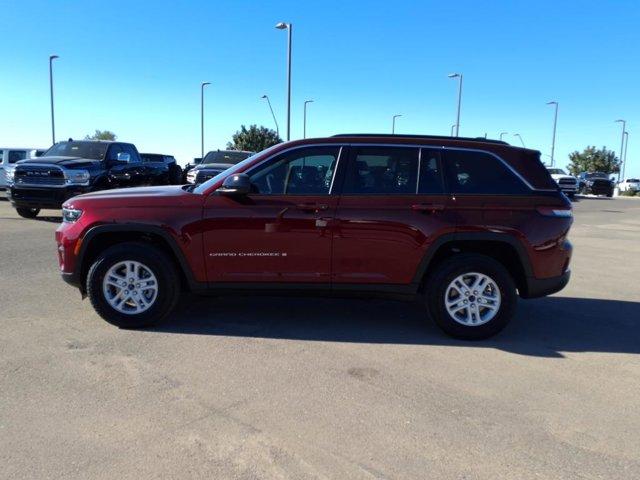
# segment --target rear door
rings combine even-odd
[[[514,230],[526,232],[526,223],[536,205],[531,199],[533,192],[515,172],[496,156],[488,152],[460,149],[446,149],[444,152],[445,170],[449,187],[454,197],[452,208],[455,212],[459,231],[488,231],[494,233],[510,233]]]
[[[332,239],[330,229],[337,201],[331,190],[341,150],[341,146],[306,146],[278,154],[247,172],[251,179],[253,192],[249,195],[237,198],[213,194],[206,199],[204,210],[204,243],[208,280],[212,282],[272,283],[321,284],[330,285],[330,276]]]
[[[332,269],[334,288],[338,289],[365,284],[370,288],[372,284],[407,285],[413,282],[419,265],[429,246],[442,234],[452,232],[456,226],[448,209],[449,197],[445,192],[439,149],[410,146],[364,146],[352,145],[335,221]]]

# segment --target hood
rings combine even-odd
[[[186,191],[182,186],[173,185],[169,186],[160,186],[114,189],[93,192],[77,196],[65,202],[65,206],[72,205],[77,208],[129,208],[142,207],[149,208],[168,207],[172,208],[202,203],[203,196]]]
[[[44,157],[39,157],[18,161],[17,165],[41,164],[44,165],[57,165],[66,168],[72,169],[93,167],[98,165],[102,162],[100,160],[79,158],[77,157],[55,156],[48,156]]]

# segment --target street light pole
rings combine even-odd
[[[279,136],[279,128],[278,123],[271,104],[268,96],[266,94],[261,97],[261,98],[266,99],[273,118],[274,122],[276,126],[276,131],[278,138]]]
[[[456,126],[456,124],[454,124],[451,126],[451,130],[450,135],[452,138],[454,135],[454,130]]]
[[[620,160],[622,161],[623,157],[623,153],[625,140],[625,136],[624,134],[626,130],[626,120],[620,119],[619,119],[614,122],[616,123],[622,123],[621,145],[620,154]],[[620,181],[620,170],[618,173],[618,184]]]
[[[201,87],[201,159],[205,158],[204,157],[204,89],[206,85],[210,85],[212,83],[208,82],[202,82]]]
[[[392,120],[392,134],[395,134],[395,126],[396,118],[398,118],[402,116],[401,114],[395,114],[397,115],[393,115]]]
[[[457,115],[456,126],[456,137],[460,136],[459,135],[461,104],[462,91],[463,75],[460,73],[454,73],[447,76],[450,78],[459,78],[458,93]]]
[[[307,105],[314,102],[314,100],[307,100],[304,102],[303,129],[303,139],[306,138],[306,129],[307,111]]]
[[[554,164],[554,157],[556,137],[557,122],[558,110],[558,102],[556,101],[551,101],[546,104],[549,105],[555,105],[555,112],[554,117],[553,132],[551,152],[551,165],[553,168]]]
[[[508,132],[501,132],[499,136],[500,141],[504,140],[503,139],[503,136],[506,134],[508,134]]]
[[[276,24],[276,28],[281,30],[286,29],[288,30],[288,39],[287,62],[287,139],[288,142],[290,139],[290,130],[291,108],[291,76],[292,54],[292,23],[279,22],[281,23]]]
[[[622,180],[626,179],[625,178],[625,174],[627,157],[627,156],[629,136],[629,132],[625,131],[624,133],[625,137],[624,158],[623,162],[622,163]]]
[[[523,148],[527,148],[526,147],[521,135],[517,133],[513,135],[516,137],[518,137],[523,147]]]
[[[57,55],[50,55],[49,58],[50,95],[51,113],[52,142],[52,144],[55,144],[55,128],[54,107],[54,100],[53,77],[53,73],[52,66],[53,60],[60,57]]]

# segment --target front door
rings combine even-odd
[[[358,285],[408,285],[413,282],[419,265],[427,250],[440,235],[454,232],[455,224],[449,209],[450,199],[445,193],[440,152],[436,149],[414,147],[352,146],[341,196],[336,212],[333,252],[332,278],[334,289],[348,288],[349,284]]]
[[[204,247],[209,282],[255,282],[329,284],[331,261],[331,225],[338,199],[332,194],[331,189],[341,150],[339,146],[314,147],[306,146],[278,154],[248,171],[252,184],[252,194],[237,198],[213,194],[208,197],[204,209]]]

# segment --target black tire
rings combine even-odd
[[[570,199],[574,199],[576,194],[575,192],[571,192],[567,194]]]
[[[40,209],[36,208],[21,207],[17,207],[16,210],[18,214],[19,215],[24,218],[31,219],[35,219],[40,211]]]
[[[613,191],[611,191],[607,193],[606,196],[610,198],[613,197]]]
[[[167,316],[176,305],[180,292],[180,286],[178,274],[171,259],[161,251],[152,246],[134,242],[127,242],[110,247],[97,257],[89,269],[86,281],[86,289],[92,305],[98,314],[109,323],[122,328],[139,328],[153,325],[159,322]],[[127,260],[141,263],[154,274],[158,282],[158,289],[156,299],[147,310],[141,313],[122,313],[110,305],[103,291],[103,280],[109,269],[116,264]]]
[[[444,332],[453,337],[468,340],[476,340],[488,338],[500,332],[514,316],[517,303],[517,296],[515,284],[511,276],[502,264],[492,258],[477,254],[459,254],[441,262],[427,280],[425,291],[427,304],[430,315],[436,323]],[[448,312],[445,305],[447,289],[456,277],[471,272],[481,273],[488,276],[494,281],[500,293],[501,301],[497,312],[493,318],[483,324],[467,326],[455,320]],[[480,312],[481,304],[476,311]]]

